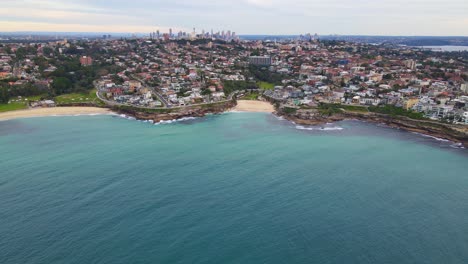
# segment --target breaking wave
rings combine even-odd
[[[294,128],[301,130],[316,131],[339,131],[344,129],[345,128],[339,127],[306,127],[298,125]]]
[[[420,133],[416,132],[411,132],[414,134],[415,134],[425,137],[434,139],[438,141],[445,142],[451,142],[451,141],[446,139],[440,138],[433,136]]]
[[[168,120],[162,121],[155,123],[155,125],[170,124],[178,122],[188,121],[190,120],[194,120],[198,118],[195,117],[185,117],[178,119]]]

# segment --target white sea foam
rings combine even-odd
[[[316,131],[339,131],[345,129],[341,127],[306,127],[298,125],[294,128],[301,130]]]
[[[134,117],[128,116],[124,114],[117,115],[119,116],[119,117],[130,120],[138,120]]]
[[[154,125],[171,124],[177,122],[187,121],[197,119],[194,117],[182,117],[184,118],[169,120],[161,121],[154,124]]]
[[[378,123],[377,126],[380,127],[387,128],[391,128],[391,127],[384,123]]]
[[[416,132],[411,132],[414,134],[415,134],[425,137],[434,139],[438,141],[445,142],[451,142],[451,141],[446,139],[440,138],[433,136],[420,133]]]
[[[281,121],[285,120],[285,118],[281,116],[273,115],[275,118]]]
[[[118,117],[130,120],[137,120],[138,122],[154,124],[154,125],[169,124],[177,122],[187,121],[196,119],[196,117],[185,117],[178,119],[168,120],[157,122],[152,121],[154,120],[138,120],[134,117],[128,116],[124,114],[119,114],[121,115],[117,115]]]
[[[450,147],[458,149],[465,149],[465,148],[462,143],[455,143],[451,145],[450,146]]]

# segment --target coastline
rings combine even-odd
[[[236,105],[232,110],[232,111],[239,112],[258,112],[271,113],[275,112],[274,106],[267,102],[262,101],[248,100],[238,100]]]
[[[415,120],[404,117],[398,117],[381,114],[371,113],[363,113],[347,112],[340,114],[328,116],[302,115],[297,116],[283,113],[281,112],[275,112],[275,115],[280,116],[299,125],[316,126],[324,125],[327,123],[352,120],[357,120],[377,124],[384,124],[389,127],[396,129],[399,129],[432,137],[446,140],[463,145],[463,147],[468,148],[468,126],[459,126],[441,123],[440,122],[421,120]]]
[[[11,111],[0,113],[0,121],[4,121],[22,118],[24,118],[54,116],[82,115],[94,115],[115,114],[111,110],[107,108],[89,107],[54,107],[50,108],[40,108]]]
[[[340,114],[327,116],[287,114],[280,111],[275,111],[274,106],[268,102],[260,101],[240,100],[235,104],[218,105],[207,108],[199,107],[184,109],[184,111],[164,112],[148,112],[134,108],[130,109],[87,107],[83,106],[77,107],[64,107],[42,108],[31,109],[12,111],[0,113],[0,121],[4,121],[23,118],[54,116],[89,115],[98,115],[123,114],[131,116],[139,120],[147,120],[156,123],[163,121],[177,120],[182,118],[201,117],[207,114],[215,114],[227,112],[256,112],[271,113],[299,125],[314,126],[321,126],[330,123],[348,120],[358,120],[378,124],[384,124],[390,127],[424,135],[447,140],[461,144],[468,149],[468,127],[464,126],[458,126],[431,121],[414,120],[404,117],[395,117],[382,114],[347,112]]]

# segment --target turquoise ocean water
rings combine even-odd
[[[0,263],[42,264],[67,263],[384,263],[468,263],[468,153],[448,142],[371,124],[350,121],[327,125],[324,129],[300,127],[267,114],[231,113],[170,124],[156,125],[110,116],[47,117],[0,122]]]

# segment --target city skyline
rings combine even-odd
[[[33,31],[66,32],[81,32],[140,33],[157,31],[166,32],[171,28],[175,32],[182,31],[191,32],[194,25],[200,33],[202,29],[220,31],[224,29],[230,29],[240,35],[259,34],[281,35],[298,34],[306,32],[323,34],[360,35],[397,35],[414,36],[418,35],[445,36],[468,36],[468,20],[464,13],[468,8],[468,2],[459,0],[439,1],[423,1],[419,0],[405,1],[399,0],[393,1],[385,0],[375,3],[359,0],[350,5],[341,0],[335,0],[325,3],[318,1],[292,0],[286,3],[276,0],[244,0],[240,1],[226,0],[207,0],[188,3],[180,0],[171,1],[163,0],[143,0],[130,3],[126,1],[102,1],[79,0],[67,4],[57,0],[29,0],[19,1],[5,0],[1,11],[0,32]]]

